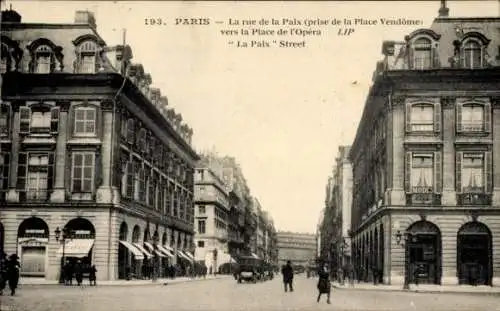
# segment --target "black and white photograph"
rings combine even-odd
[[[272,311],[277,310],[394,311],[500,311],[500,0],[354,1],[284,1],[0,0],[0,311]]]

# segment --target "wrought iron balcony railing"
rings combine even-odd
[[[457,204],[460,205],[490,205],[491,203],[491,194],[486,193],[474,192],[465,192],[467,193],[463,193],[457,194]]]

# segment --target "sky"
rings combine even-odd
[[[427,28],[438,14],[440,1],[384,2],[380,1],[304,2],[242,2],[112,1],[35,1],[7,0],[6,3],[21,14],[24,22],[73,23],[76,9],[93,11],[97,21],[97,31],[108,45],[121,44],[124,35],[122,29],[126,29],[126,43],[132,47],[135,63],[141,63],[153,79],[152,87],[158,87],[169,100],[169,105],[182,114],[184,121],[194,130],[193,143],[195,150],[216,150],[219,154],[234,156],[240,164],[252,194],[271,215],[278,230],[314,233],[324,205],[327,181],[332,172],[339,146],[352,144],[371,82],[371,77],[377,61],[382,59],[381,48],[382,40],[403,40],[404,36],[419,28]],[[321,36],[305,36],[306,44],[304,48],[237,48],[237,42],[265,39],[302,41],[303,37],[282,36],[265,38],[221,35],[221,30],[230,29],[238,30],[243,27],[227,25],[229,17],[233,20],[289,19],[308,20],[403,18],[422,21],[422,25],[385,26],[381,25],[325,26],[309,27],[321,31]],[[499,1],[447,1],[451,17],[476,16],[499,16]],[[210,18],[210,25],[175,25],[175,18]],[[145,25],[146,18],[161,18],[167,25]],[[355,28],[350,36],[338,36],[339,28]],[[268,29],[290,29],[291,27],[255,26]]]

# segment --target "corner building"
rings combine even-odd
[[[175,265],[181,270],[193,260],[193,171],[198,157],[190,145],[193,131],[182,122],[182,116],[168,106],[167,98],[149,84],[153,81],[141,64],[131,64],[132,52],[130,46],[108,46],[95,30],[96,26],[92,12],[78,11],[73,24],[38,24],[22,23],[20,14],[10,10],[2,12],[1,39],[2,101],[0,107],[0,179],[0,249],[8,254],[17,253],[21,259],[21,275],[42,277],[55,280],[60,277],[63,259],[73,262],[79,259],[86,265],[96,264],[98,280],[110,280],[129,277],[150,277],[152,268],[158,276],[164,275],[165,267]]]
[[[500,283],[500,128],[500,43],[500,18],[448,18],[448,9],[442,4],[439,17],[435,19],[430,28],[416,30],[405,37],[405,41],[387,41],[382,44],[383,61],[378,62],[373,81],[350,154],[353,165],[353,198],[352,225],[354,262],[358,278],[372,282],[372,270],[377,269],[379,281],[392,284],[403,283],[405,268],[405,246],[408,251],[408,266],[411,283],[418,277],[420,283],[443,284],[475,284],[496,285]],[[413,232],[413,237],[407,242],[396,238],[398,233]],[[414,273],[418,266],[419,273]]]

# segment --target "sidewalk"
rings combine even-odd
[[[372,283],[363,282],[359,283],[355,282],[353,287],[347,283],[343,285],[337,282],[332,282],[332,284],[335,289],[348,290],[358,290],[381,291],[397,291],[401,292],[405,291],[419,293],[450,293],[463,294],[496,295],[500,296],[500,287],[484,286],[458,285],[444,285],[422,284],[418,285],[410,284],[410,290],[404,290],[402,284],[390,285],[383,284],[375,285]]]
[[[212,280],[230,278],[234,277],[231,275],[218,275],[216,276],[210,275],[205,278],[176,277],[175,279],[163,278],[159,278],[155,283],[151,280],[138,280],[136,279],[127,281],[127,280],[100,281],[96,281],[98,286],[126,286],[149,285],[169,285],[188,282],[205,281]],[[55,285],[64,286],[59,284],[57,280],[48,280],[41,278],[21,277],[19,283],[21,288],[22,286],[43,285]],[[89,286],[89,282],[88,279],[83,279],[83,286]],[[76,286],[76,281],[73,279],[73,285]]]

